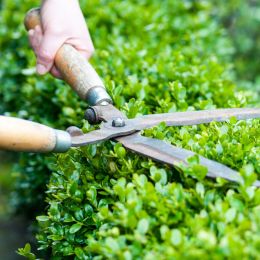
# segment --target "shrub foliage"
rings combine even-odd
[[[201,257],[221,259],[226,258],[256,258],[258,254],[260,225],[260,191],[250,186],[260,174],[259,155],[259,120],[238,121],[233,117],[229,122],[185,127],[166,127],[163,123],[152,129],[144,130],[143,135],[157,138],[194,151],[206,157],[219,161],[241,172],[244,180],[241,184],[229,183],[220,179],[215,181],[205,179],[206,169],[200,165],[197,156],[189,158],[189,166],[179,171],[130,152],[112,141],[71,150],[65,154],[48,156],[36,155],[22,155],[18,169],[17,204],[35,208],[38,201],[43,199],[44,193],[35,201],[34,193],[47,181],[47,209],[41,208],[44,213],[37,217],[39,228],[37,239],[41,250],[51,251],[51,255],[57,259],[67,257],[78,259],[155,259],[185,258],[196,259]],[[232,48],[223,30],[212,17],[212,7],[208,1],[158,1],[154,0],[128,1],[81,1],[96,48],[92,63],[104,80],[116,106],[131,118],[143,114],[229,107],[245,107],[255,98],[250,91],[244,92],[236,90],[228,62]],[[0,100],[0,109],[9,113],[60,128],[73,124],[80,126],[86,132],[94,129],[82,119],[85,104],[64,84],[49,77],[40,78],[35,75],[32,54],[28,49],[24,30],[21,25],[22,13],[36,1],[25,1],[25,5],[20,8],[19,1],[3,1],[1,18],[5,24],[11,23],[12,32],[1,28],[1,40],[5,51],[0,62],[2,78]],[[30,246],[26,245],[19,253],[31,259],[36,258],[30,251]]]

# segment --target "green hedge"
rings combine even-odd
[[[37,217],[39,224],[38,240],[40,249],[51,252],[52,258],[74,257],[78,259],[104,258],[129,259],[165,259],[186,257],[193,260],[201,257],[218,259],[229,258],[257,258],[259,245],[260,191],[249,186],[260,175],[259,156],[259,120],[237,121],[233,118],[230,122],[186,127],[167,127],[163,124],[145,131],[144,135],[166,140],[178,146],[192,150],[239,170],[244,178],[244,183],[239,185],[220,180],[213,181],[205,178],[205,169],[200,166],[196,156],[189,159],[190,165],[181,172],[132,153],[112,141],[71,150],[67,154],[49,156],[35,155],[23,155],[17,173],[18,179],[16,204],[46,212]],[[238,91],[232,80],[233,76],[229,63],[233,49],[223,30],[212,16],[212,5],[206,1],[108,1],[81,1],[96,48],[92,63],[104,80],[116,106],[126,113],[129,118],[143,114],[227,107],[244,107],[254,101],[254,93]],[[5,24],[11,24],[14,31],[1,29],[1,39],[5,50],[0,65],[4,81],[0,86],[1,109],[15,115],[31,119],[63,129],[72,124],[82,127],[85,132],[94,129],[82,117],[85,106],[65,84],[48,77],[37,77],[33,69],[34,63],[32,52],[28,49],[24,30],[20,24],[25,10],[36,3],[28,0],[20,9],[20,1],[4,1],[1,16]],[[50,176],[47,187],[47,208],[35,206],[46,194],[38,191]],[[19,252],[30,258],[34,258],[28,245]],[[34,194],[39,194],[40,198],[34,199]]]
[[[260,64],[255,57],[260,55],[260,37],[259,30],[260,22],[259,15],[260,9],[260,5],[259,1],[249,0],[250,1],[238,0],[233,0],[227,1],[222,0],[216,1],[216,5],[218,8],[216,9],[219,20],[228,30],[229,35],[232,42],[235,48],[233,57],[236,70],[238,74],[240,79],[246,80],[255,81],[259,93],[260,83],[259,73],[260,69]]]

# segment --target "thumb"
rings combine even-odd
[[[37,53],[37,67],[36,67],[38,74],[42,75],[45,74],[50,71],[53,66],[55,56],[59,48],[60,48],[64,41],[63,39],[54,35],[50,33],[46,32],[43,37]]]

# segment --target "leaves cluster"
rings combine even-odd
[[[233,55],[236,70],[240,78],[244,80],[256,81],[256,85],[258,86],[258,93],[259,91],[259,71],[260,69],[258,60],[253,58],[260,54],[260,35],[258,30],[260,23],[259,15],[260,7],[260,3],[257,1],[232,0],[228,2],[221,0],[216,2],[215,16],[219,18],[220,20],[228,30],[229,35],[230,34],[232,42],[235,47]]]
[[[53,172],[47,186],[47,208],[45,213],[37,217],[40,229],[37,236],[40,250],[51,250],[51,255],[57,259],[72,257],[76,259],[148,259],[197,258],[202,257],[218,259],[229,258],[257,258],[259,245],[260,192],[250,186],[260,173],[259,160],[259,120],[239,121],[233,118],[229,122],[195,126],[169,128],[162,124],[152,129],[144,130],[143,135],[157,138],[194,151],[204,156],[221,162],[241,172],[244,181],[238,185],[221,180],[213,181],[205,178],[206,169],[200,165],[196,156],[189,159],[189,166],[177,170],[154,162],[125,150],[121,145],[110,141],[77,149],[71,149],[68,153],[54,156],[46,162],[46,158],[40,157]],[[212,5],[207,1],[158,1],[154,0],[128,1],[81,1],[97,51],[92,63],[102,77],[116,105],[130,118],[143,114],[229,107],[245,107],[254,98],[250,92],[237,91],[227,61],[232,49],[223,29],[211,18]],[[5,78],[2,110],[13,112],[17,108],[18,115],[58,127],[65,127],[70,124],[81,125],[84,105],[64,83],[47,78],[37,78],[32,70],[19,71],[21,67],[33,67],[32,54],[25,49],[24,33],[20,27],[15,29],[23,38],[13,41],[20,46],[15,53],[6,45],[6,68],[1,71]],[[10,20],[10,10],[14,11],[19,1],[4,1],[8,8],[1,12],[5,22]],[[39,163],[32,159],[32,167],[24,166],[29,175],[43,183],[42,174],[35,177]],[[8,58],[22,61],[15,70],[8,71]],[[30,258],[34,258],[28,245],[19,253]],[[83,131],[89,131],[93,128],[84,122]],[[13,40],[13,34],[1,32]],[[34,1],[26,1],[31,6]],[[34,190],[27,186],[26,191]],[[22,99],[17,99],[18,92]]]
[[[259,224],[259,211],[260,191],[250,187],[255,178],[253,165],[245,166],[241,172],[244,177],[245,183],[240,185],[227,183],[220,179],[215,183],[202,176],[203,171],[196,162],[196,158],[192,158],[190,167],[181,172],[169,168],[155,163],[128,152],[119,144],[109,144],[86,147],[80,150],[74,150],[65,155],[58,155],[58,165],[56,171],[52,176],[48,188],[48,201],[49,205],[48,214],[37,217],[42,231],[36,236],[40,244],[40,249],[52,248],[52,254],[60,257],[73,256],[77,259],[99,258],[146,259],[153,259],[157,257],[165,259],[185,257],[195,259],[209,254],[217,259],[225,257],[253,257],[257,256]]]

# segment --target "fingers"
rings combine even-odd
[[[36,57],[42,40],[43,34],[40,26],[36,26],[35,29],[33,29],[29,30],[29,40],[30,44],[34,51],[36,55]]]
[[[38,74],[42,75],[50,72],[53,76],[58,78],[62,78],[62,75],[54,65],[54,60],[57,52],[60,47],[65,43],[71,44],[76,49],[77,49],[80,54],[88,60],[92,56],[94,51],[94,47],[90,39],[84,41],[83,39],[75,38],[69,38],[67,41],[65,37],[60,37],[59,35],[51,33],[45,32],[44,35],[40,26],[36,26],[35,29],[29,30],[29,40],[32,47],[36,55],[37,59],[37,64],[36,68]]]
[[[61,79],[63,78],[60,72],[56,66],[54,64],[50,71],[51,74],[55,77]],[[80,55],[81,55],[88,60],[93,54],[93,51],[79,50],[78,51]]]
[[[55,77],[61,79],[63,78],[60,72],[55,65],[51,68],[50,73]],[[93,52],[89,51],[84,51],[78,50],[79,54],[80,54],[85,58],[88,60],[93,54]]]
[[[62,79],[62,76],[58,69],[57,70],[56,66],[53,66],[50,71],[50,72],[53,76],[57,78]]]
[[[66,40],[66,44],[67,43],[71,45],[84,57],[88,60],[89,59],[90,59],[94,52],[94,46],[90,38],[90,37],[82,39],[80,38],[71,38]]]
[[[35,29],[29,30],[29,40],[32,47],[36,55],[37,59],[37,64],[36,69],[38,74],[42,75],[45,74],[51,70],[54,64],[54,59],[57,51],[63,43],[63,39],[56,36],[47,32],[44,35],[40,26],[36,26]],[[52,74],[60,78],[60,74],[57,69],[53,69],[53,70]]]
[[[58,50],[62,45],[64,43],[65,39],[62,38],[50,33],[46,32],[43,37],[40,45],[37,52],[37,66],[36,68],[38,73],[41,75],[45,74],[50,71],[54,64],[54,59]]]

